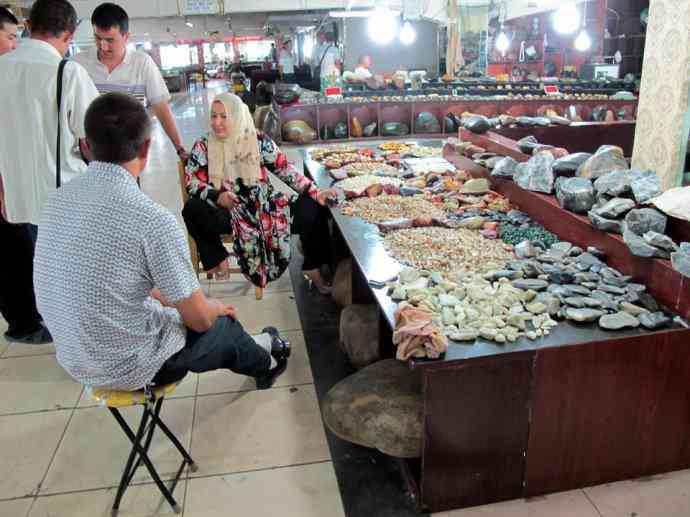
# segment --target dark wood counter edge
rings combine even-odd
[[[609,332],[602,331],[595,326],[580,326],[566,322],[560,322],[560,326],[552,331],[552,335],[533,342],[524,337],[512,344],[500,345],[479,339],[470,344],[452,343],[451,347],[461,347],[452,349],[440,360],[418,359],[411,359],[408,363],[411,369],[431,370],[460,367],[470,363],[488,362],[496,358],[532,351],[537,352],[548,348],[581,345],[643,335],[660,334],[667,332],[687,332],[690,341],[690,330],[679,328],[653,332],[641,330]],[[342,215],[337,207],[330,210],[350,251],[358,247],[356,239],[359,234],[355,234],[349,230],[348,226],[356,225],[366,232],[378,232],[377,227],[360,219]],[[327,171],[317,162],[310,159],[309,152],[312,148],[301,149],[304,159],[304,163],[307,173],[321,188],[329,187],[335,182]],[[385,288],[375,288],[367,286],[383,314],[390,328],[394,328],[394,312],[397,304],[390,299]],[[488,349],[475,355],[451,357],[457,351],[464,351],[465,347],[469,350],[476,351],[483,347]],[[366,275],[366,268],[359,253],[352,252],[352,255],[359,269]],[[474,172],[478,174],[489,174],[486,170],[468,160],[460,165],[471,165],[475,167]],[[558,207],[559,211],[571,214],[564,211]],[[412,141],[422,141],[413,138]],[[548,199],[549,195],[542,198]]]

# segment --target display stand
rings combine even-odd
[[[654,332],[638,330],[607,332],[594,325],[580,325],[563,321],[549,336],[533,342],[526,339],[505,345],[479,340],[471,345],[452,343],[441,360],[412,360],[409,365],[423,374],[423,456],[417,460],[401,460],[403,472],[420,510],[436,512],[561,491],[690,467],[690,382],[690,330],[678,328]],[[646,285],[659,302],[687,317],[690,313],[690,283],[661,260],[638,260],[623,249],[619,237],[595,230],[587,220],[563,210],[546,196],[525,194],[521,197],[504,182],[495,182],[493,187],[509,195],[520,208],[551,231],[583,248],[593,244],[609,255],[611,264]],[[353,257],[353,290],[360,302],[378,303],[386,331],[381,350],[391,352],[389,339],[395,306],[385,289],[370,287],[369,280],[385,281],[399,270],[399,265],[385,252],[377,228],[357,218],[344,217],[336,207],[332,216]],[[304,151],[306,171],[322,189],[334,183],[325,169],[309,157],[309,149]],[[488,177],[488,171],[447,150],[445,157],[478,176]],[[423,144],[442,146],[441,139]]]

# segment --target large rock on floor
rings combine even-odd
[[[376,449],[391,456],[401,458],[415,458],[421,456],[422,449],[423,419],[422,378],[419,371],[411,371],[406,363],[393,359],[387,359],[373,364],[342,380],[329,391],[322,403],[322,411],[325,424],[338,437],[359,445]]]
[[[624,157],[620,148],[612,146],[602,146],[596,153],[579,167],[577,171],[577,176],[583,177],[595,180],[602,176],[611,172],[622,170],[627,170],[629,166],[627,161]]]
[[[332,299],[341,307],[346,307],[352,304],[352,259],[345,259],[338,264],[335,275],[334,276],[332,290]]]
[[[521,188],[532,191],[541,192],[548,194],[552,194],[555,180],[552,166],[555,160],[551,154],[546,152],[542,152],[533,157],[527,162],[518,165],[514,176],[514,180]]]
[[[355,368],[360,369],[373,363],[380,359],[379,340],[379,313],[376,305],[349,305],[341,312],[340,321],[340,345],[351,363]]]

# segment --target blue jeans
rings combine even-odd
[[[189,372],[200,373],[222,369],[228,369],[236,373],[256,378],[265,376],[269,373],[270,365],[270,356],[267,351],[255,342],[251,336],[247,334],[239,322],[228,317],[217,318],[213,326],[206,333],[199,333],[187,328],[187,338],[185,347],[168,359],[153,380],[153,384],[161,385],[179,381]]]

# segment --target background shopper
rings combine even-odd
[[[152,111],[158,119],[180,157],[186,159],[186,154],[175,119],[169,104],[170,94],[160,71],[151,57],[144,52],[126,49],[130,38],[128,13],[121,7],[113,3],[103,3],[96,8],[91,17],[96,47],[76,55],[74,59],[86,68],[100,93],[119,92],[133,95]]]

